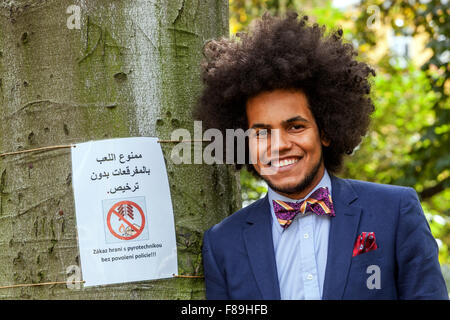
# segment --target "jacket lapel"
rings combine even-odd
[[[256,206],[249,214],[247,218],[247,227],[244,229],[243,234],[250,264],[263,299],[270,300],[280,300],[280,292],[272,236],[272,224],[270,212],[270,206],[267,194],[266,197],[260,201],[260,205]]]
[[[325,274],[323,294],[323,299],[342,299],[347,279],[352,257],[352,252],[357,233],[362,208],[354,202],[358,197],[355,191],[347,181],[330,175],[332,186],[332,198],[336,216],[331,219],[328,248],[327,262]]]

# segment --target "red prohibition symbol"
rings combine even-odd
[[[134,202],[130,201],[120,201],[113,205],[109,210],[107,216],[107,224],[108,228],[112,235],[119,239],[124,240],[131,240],[137,238],[142,232],[145,226],[145,217],[144,213],[142,209],[139,205]],[[122,222],[116,231],[112,226],[111,223],[111,218],[118,218],[119,223]],[[138,221],[137,217],[135,216],[136,212],[140,215],[140,225],[134,221]]]

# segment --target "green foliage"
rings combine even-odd
[[[418,138],[410,148],[409,158],[413,160],[397,168],[404,173],[404,178],[392,179],[393,183],[415,186],[421,194],[422,199],[429,198],[441,192],[450,187],[450,104],[448,98],[448,94],[450,86],[449,77],[450,69],[449,44],[450,24],[448,20],[450,13],[450,2],[437,0],[423,1],[399,1],[362,0],[360,6],[361,13],[355,22],[355,26],[360,42],[369,46],[370,50],[377,46],[376,28],[367,28],[367,23],[371,13],[368,9],[370,6],[378,8],[379,18],[383,25],[388,25],[397,34],[405,36],[413,36],[422,35],[427,37],[427,48],[431,49],[432,55],[421,67],[429,83],[426,91],[419,91],[414,94],[418,96],[425,96],[430,91],[434,92],[435,96],[432,108],[433,117],[425,118],[417,132]],[[391,69],[388,63],[380,63],[379,68],[393,75],[397,71]],[[428,109],[430,104],[426,103],[421,105]]]
[[[267,188],[264,182],[256,178],[250,173],[246,169],[242,169],[240,173],[241,188],[243,205],[244,207],[254,201],[259,199],[266,194]]]
[[[229,0],[230,8],[230,30],[232,34],[241,31],[247,30],[248,26],[254,18],[261,17],[266,11],[274,15],[282,15],[288,11],[288,10],[310,15],[318,19],[317,22],[326,25],[331,28],[336,27],[335,23],[339,21],[343,18],[342,12],[332,6],[332,0],[312,0],[308,1],[302,0]]]
[[[417,69],[410,63],[405,69],[392,67],[389,73],[378,72],[373,88],[374,89],[373,98],[376,109],[372,117],[372,123],[369,132],[353,156],[346,164],[344,175],[354,177],[365,180],[383,183],[407,185],[414,186],[419,190],[425,188],[413,176],[405,175],[404,171],[398,169],[416,165],[416,154],[412,152],[414,147],[421,138],[419,132],[432,123],[436,122],[436,117],[433,107],[439,97],[431,90],[431,86],[424,72]],[[422,170],[419,166],[416,170]],[[429,140],[426,144],[431,145]]]

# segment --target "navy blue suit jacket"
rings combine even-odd
[[[438,260],[438,247],[431,233],[416,193],[412,188],[384,185],[353,180],[346,180],[331,176],[333,202],[336,214],[331,220],[327,260],[322,299],[448,299],[447,291]],[[203,256],[207,299],[281,299],[272,236],[270,205],[267,196],[240,210],[205,232],[203,243]],[[374,232],[378,249],[352,257],[353,249],[357,237],[362,232]],[[379,288],[368,289],[367,280],[371,275],[366,268],[374,264],[379,267],[380,284]]]

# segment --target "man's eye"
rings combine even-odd
[[[268,131],[266,130],[260,130],[256,132],[256,137],[266,137],[268,133]]]
[[[304,126],[299,124],[300,125],[293,125],[291,128],[291,129],[296,130],[300,130],[304,128]]]

